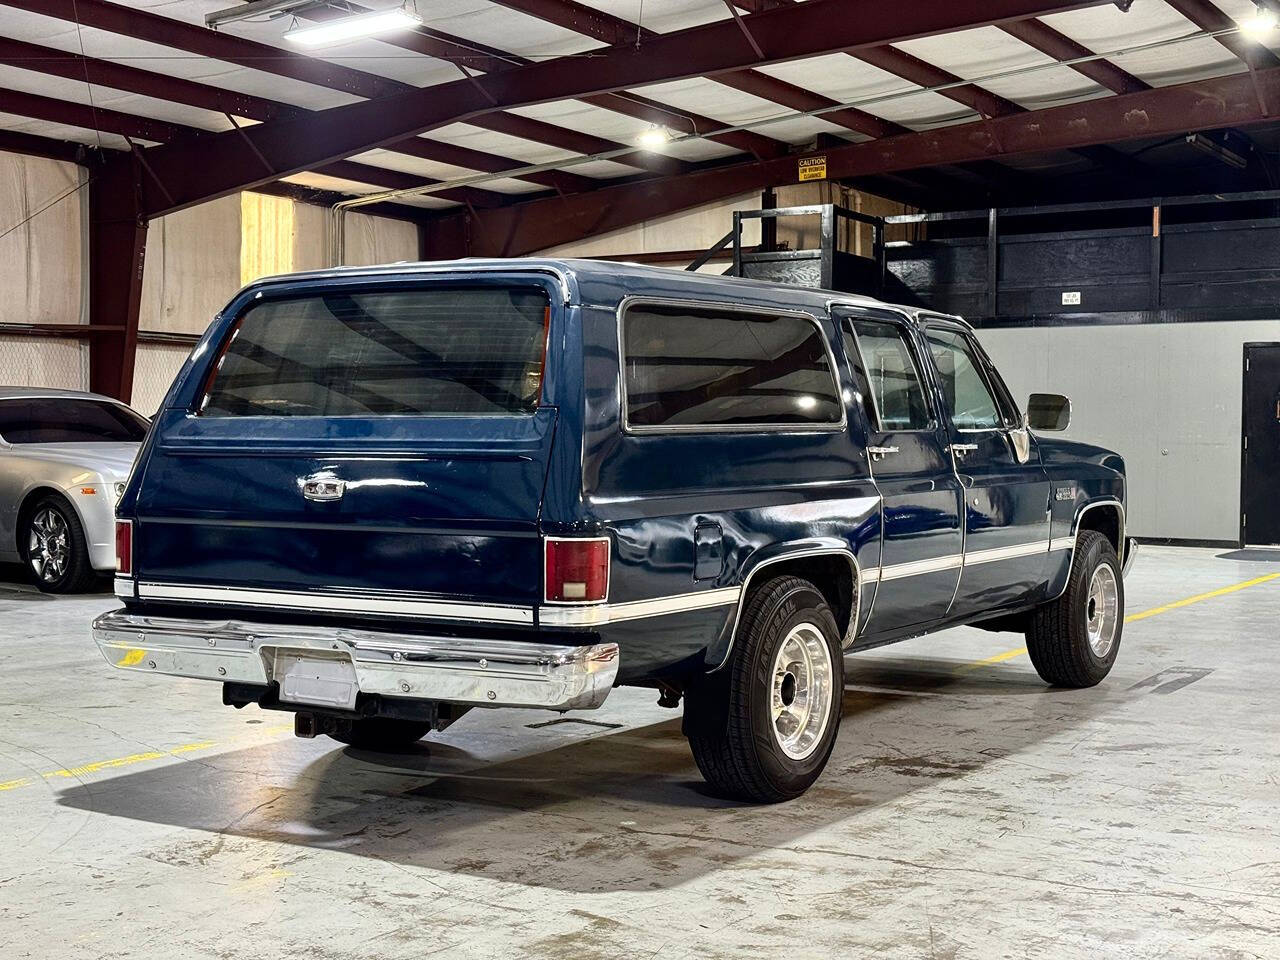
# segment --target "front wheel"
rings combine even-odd
[[[1059,598],[1042,605],[1032,612],[1026,632],[1028,652],[1036,670],[1044,681],[1058,686],[1080,688],[1095,685],[1107,676],[1118,654],[1124,619],[1124,591],[1121,567],[1110,540],[1096,531],[1083,531],[1079,535],[1066,589]]]
[[[90,561],[85,534],[73,508],[59,497],[51,495],[39,500],[26,518],[23,539],[28,567],[41,591],[51,593],[68,593],[86,591],[94,584],[96,577]]]
[[[843,685],[843,664],[839,630],[823,594],[809,582],[795,577],[777,577],[754,589],[742,614],[730,663],[720,672],[700,678],[686,693],[685,732],[701,773],[717,792],[735,799],[758,802],[778,802],[799,796],[821,775],[831,753],[840,722]]]

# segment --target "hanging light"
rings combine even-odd
[[[670,142],[672,137],[669,131],[664,127],[653,124],[638,137],[638,144],[647,149],[656,150]]]
[[[337,43],[420,26],[423,21],[417,14],[401,7],[387,10],[375,10],[349,17],[311,25],[294,27],[284,33],[284,40],[301,45],[314,47]]]
[[[1280,23],[1280,19],[1275,10],[1263,4],[1259,3],[1253,16],[1238,21],[1240,32],[1249,39],[1260,43],[1265,41],[1272,33]]]

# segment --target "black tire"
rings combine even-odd
[[[1121,568],[1112,545],[1104,535],[1094,531],[1083,531],[1079,535],[1066,589],[1060,597],[1037,608],[1031,614],[1026,631],[1027,647],[1032,663],[1042,679],[1055,686],[1081,688],[1096,685],[1110,672],[1119,651],[1124,619],[1124,588]],[[1098,651],[1090,637],[1090,616],[1099,612],[1096,596],[1091,599],[1090,589],[1095,573],[1103,566],[1109,567],[1115,590],[1114,629],[1111,641],[1104,651]]]
[[[738,626],[730,662],[718,672],[698,678],[685,695],[684,730],[701,773],[715,791],[726,797],[753,802],[774,803],[799,797],[816,781],[829,759],[840,724],[843,688],[843,665],[840,633],[831,610],[821,592],[808,581],[786,575],[768,581],[752,591]],[[821,670],[821,644],[825,645],[830,671],[826,709],[812,716],[824,718],[802,757],[796,758],[785,752],[775,729],[771,703],[775,687],[775,660],[793,632],[807,624],[817,631],[799,631]],[[779,689],[786,691],[786,676],[791,676],[791,693],[798,703],[796,677],[788,670]]]
[[[75,510],[60,496],[51,494],[41,498],[24,514],[19,540],[28,572],[41,591],[56,594],[82,592],[90,589],[96,584],[97,576],[91,565],[86,537]]]
[[[345,744],[359,748],[387,752],[396,752],[406,750],[427,735],[431,729],[431,725],[425,722],[379,717],[355,719],[346,733],[329,733],[330,737]]]

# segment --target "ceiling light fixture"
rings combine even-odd
[[[655,124],[651,126],[638,137],[638,143],[643,147],[650,150],[657,150],[671,141],[672,137],[670,132],[664,127]]]
[[[1259,2],[1255,15],[1238,21],[1240,32],[1247,38],[1255,42],[1264,42],[1276,28],[1280,21],[1275,10]]]
[[[285,32],[283,38],[289,42],[305,46],[314,47],[337,43],[420,26],[423,21],[417,14],[403,8],[373,11],[354,16],[312,25],[295,27]]]

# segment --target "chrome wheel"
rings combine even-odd
[[[802,623],[792,628],[780,647],[773,664],[770,705],[773,731],[778,745],[789,758],[799,761],[807,758],[817,747],[828,724],[833,695],[833,666],[828,645],[820,629],[812,623]]]
[[[1096,657],[1105,658],[1111,650],[1117,633],[1120,618],[1119,594],[1115,572],[1109,564],[1101,563],[1094,571],[1090,579],[1086,602],[1087,632],[1090,645]]]
[[[31,520],[28,544],[28,560],[37,579],[45,583],[54,583],[66,574],[71,559],[71,546],[70,533],[66,521],[60,513],[50,507],[41,507]]]

